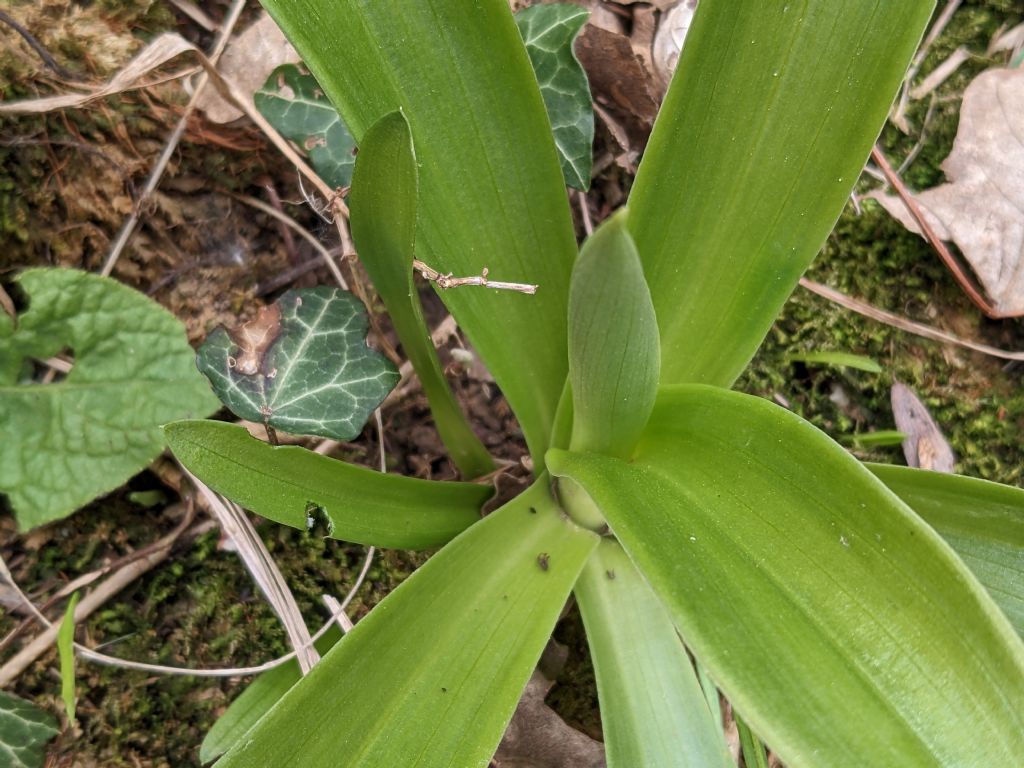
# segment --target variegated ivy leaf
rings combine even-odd
[[[264,117],[284,136],[295,143],[307,154],[314,169],[325,182],[336,189],[350,186],[355,157],[355,143],[347,127],[312,75],[299,65],[287,64],[275,69],[260,90],[254,94],[255,105]]]
[[[0,765],[16,768],[38,768],[44,763],[44,745],[59,733],[56,721],[47,713],[39,709],[29,702],[0,690]]]
[[[590,185],[594,123],[589,84],[586,73],[573,52],[573,42],[590,14],[580,6],[569,4],[548,4],[529,7],[517,12],[515,18],[537,77],[553,131],[566,184],[585,191]]]
[[[328,286],[287,291],[275,305],[263,308],[253,321],[230,330],[219,328],[211,333],[198,352],[197,363],[224,404],[238,416],[289,432],[348,441],[358,435],[370,414],[396,384],[400,375],[388,360],[367,346],[365,339],[368,323],[364,306],[349,293]]]

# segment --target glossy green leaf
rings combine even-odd
[[[21,529],[28,529],[66,516],[98,496],[120,486],[160,454],[164,446],[159,426],[172,419],[207,416],[218,408],[218,402],[194,367],[194,355],[180,321],[146,296],[111,279],[69,269],[34,269],[23,272],[16,281],[31,302],[0,344],[0,492],[7,494]],[[27,357],[44,359],[70,349],[75,363],[65,378],[50,384],[17,384],[17,375]]]
[[[565,335],[568,286],[576,245],[565,189],[545,108],[521,38],[505,0],[478,0],[471,8],[445,0],[410,3],[403,0],[263,0],[359,141],[381,116],[401,108],[412,130],[419,167],[420,197],[418,257],[442,273],[477,276],[487,266],[491,279],[539,284],[537,295],[470,287],[447,290],[441,294],[508,399],[521,424],[539,473],[567,368]]]
[[[69,721],[74,721],[76,708],[74,635],[75,625],[74,612],[79,600],[79,593],[75,592],[68,602],[65,613],[58,631],[56,642],[60,662],[61,690],[61,695]]]
[[[1024,637],[1024,490],[968,477],[879,464],[867,464],[869,469],[912,508],[952,546],[1002,609],[1020,634]]]
[[[275,447],[251,437],[243,427],[220,422],[195,421],[171,423],[165,427],[166,440],[180,461],[207,485],[261,516],[306,531],[323,521],[328,537],[370,545],[407,549],[438,547],[480,519],[480,508],[493,491],[490,487],[465,483],[434,482],[381,473],[325,457],[298,446]]]
[[[656,397],[660,359],[657,322],[640,260],[626,227],[626,213],[624,209],[601,225],[582,247],[572,278],[569,302],[569,379],[573,397],[574,417],[571,445],[573,449],[628,457],[648,418]]]
[[[254,320],[229,332],[221,327],[210,333],[198,352],[197,366],[208,378],[218,396],[236,416],[293,433],[348,441],[358,436],[371,413],[397,383],[400,375],[392,363],[365,344],[368,322],[365,308],[357,298],[336,288],[323,286],[286,291],[274,305],[263,310]]]
[[[26,701],[0,690],[0,764],[9,768],[41,768],[44,763],[44,747],[59,731],[55,720],[48,714]]]
[[[841,438],[844,442],[851,443],[858,446],[868,447],[877,446],[882,447],[899,445],[906,439],[907,435],[899,430],[878,430],[870,432],[861,433],[844,436]]]
[[[254,679],[217,720],[204,738],[200,748],[200,762],[205,765],[213,761],[237,743],[260,718],[270,710],[292,686],[303,677],[297,661],[293,660],[264,672]],[[342,638],[341,630],[335,625],[314,643],[322,657]]]
[[[847,353],[837,352],[806,352],[808,353],[791,354],[787,356],[787,360],[814,365],[824,365],[845,368],[852,368],[871,373],[882,373],[882,368],[878,363],[869,357]]]
[[[732,766],[717,719],[709,708],[693,668],[667,612],[617,542],[606,538],[588,561],[574,590],[579,604],[596,673],[604,738],[609,768],[633,768],[645,766],[669,766],[703,768]]]
[[[801,418],[767,401],[711,387],[692,385],[663,389],[632,463],[595,454],[549,453],[551,471],[570,476],[587,489],[632,558],[671,613],[685,641],[739,711],[788,766],[992,766],[1016,763],[1024,748],[1024,645],[987,593],[938,535],[844,450]]]
[[[415,155],[407,123],[399,111],[382,117],[364,136],[349,200],[352,234],[361,260],[386,306],[407,357],[411,361],[427,397],[437,428],[455,464],[465,477],[478,477],[495,469],[492,459],[467,422],[446,381],[425,321],[413,277],[413,268],[417,215],[417,172]]]
[[[599,538],[567,521],[552,504],[545,482],[538,484],[458,537],[380,603],[223,758],[219,768],[267,768],[293,764],[300,753],[303,768],[343,768],[487,766],[584,562]]]
[[[553,132],[566,184],[580,190],[589,190],[593,158],[594,118],[588,78],[573,50],[574,41],[589,16],[589,11],[578,5],[563,3],[551,3],[523,8],[515,14],[515,19],[536,74]]]
[[[256,107],[275,129],[305,152],[314,170],[327,184],[336,189],[347,188],[351,182],[356,153],[355,143],[346,125],[313,76],[298,65],[286,64],[275,69],[264,84],[253,96]]]
[[[630,224],[650,285],[662,335],[662,383],[699,382],[729,386],[747,364],[797,282],[831,230],[867,158],[934,5],[930,0],[842,0],[709,0],[700,4],[629,198]]]

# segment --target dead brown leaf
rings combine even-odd
[[[1004,316],[1024,315],[1024,69],[991,69],[979,75],[965,91],[958,132],[952,151],[942,165],[949,183],[918,193],[914,197],[928,224],[940,239],[955,242],[992,301],[995,311]],[[911,231],[920,234],[921,230],[908,208],[897,196],[876,192],[869,194]]]
[[[229,43],[218,64],[218,70],[237,87],[245,93],[253,93],[262,86],[272,71],[280,65],[300,61],[299,55],[270,16],[264,11],[257,20]],[[243,116],[243,111],[227,101],[214,90],[206,90],[199,99],[197,108],[205,112],[208,119],[217,123],[228,123]]]
[[[891,392],[891,403],[897,429],[907,436],[902,444],[905,457],[909,466],[939,472],[954,473],[956,458],[951,448],[927,408],[910,388],[898,381],[894,381]]]

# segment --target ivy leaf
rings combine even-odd
[[[590,14],[586,9],[571,4],[549,4],[527,7],[514,15],[535,72],[552,128],[564,177],[567,185],[586,191],[590,185],[594,123],[589,84],[587,77],[573,50],[573,42]]]
[[[52,717],[29,702],[0,690],[0,764],[12,768],[39,768],[44,762],[43,746],[58,733],[57,724]]]
[[[364,306],[350,293],[324,286],[286,292],[276,304],[264,308],[254,320],[230,331],[220,327],[209,335],[196,357],[199,370],[208,377],[218,397],[237,416],[292,433],[348,440],[358,435],[369,416],[398,381],[399,375],[392,363],[364,343],[368,324]]]
[[[336,189],[344,188],[350,185],[355,158],[355,142],[347,127],[312,75],[299,65],[287,64],[274,70],[261,89],[255,92],[254,101],[258,110],[283,136],[294,142],[307,154],[314,169],[325,182]]]
[[[16,327],[7,324],[0,350],[0,492],[6,493],[22,530],[65,517],[101,494],[118,487],[156,457],[165,447],[159,425],[176,419],[207,416],[219,407],[193,365],[193,353],[179,320],[145,296],[113,280],[78,271],[62,269],[34,269],[23,272],[16,281],[30,299],[30,308],[18,317]],[[63,380],[52,384],[16,383],[26,358],[45,359],[69,348],[74,356],[73,368]]]

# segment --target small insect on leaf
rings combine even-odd
[[[549,557],[548,553],[540,553],[537,558],[537,562],[542,571],[549,571]]]

